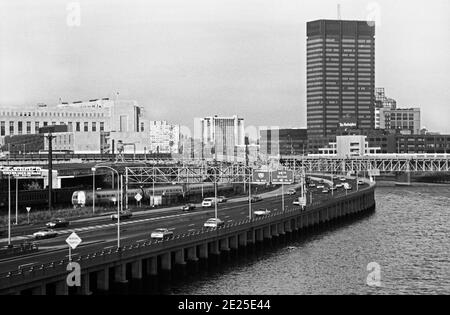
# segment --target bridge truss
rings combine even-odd
[[[368,172],[373,171],[382,173],[403,172],[450,172],[450,160],[446,158],[396,158],[392,159],[372,157],[356,158],[330,158],[302,157],[304,158],[286,159],[281,159],[277,166],[271,165],[270,170],[282,169],[294,171],[295,177],[299,178],[305,173],[339,173],[344,174],[355,171],[360,172]],[[222,183],[249,183],[252,179],[253,170],[259,169],[263,166],[246,166],[240,163],[224,163],[220,164],[202,163],[189,163],[184,164],[164,165],[148,165],[124,167],[128,185],[168,184],[181,183],[199,183],[212,182],[216,181]]]
[[[446,158],[435,158],[431,159],[417,158],[404,158],[390,159],[372,157],[368,158],[316,158],[304,157],[295,159],[285,159],[280,161],[281,164],[291,169],[300,169],[304,168],[307,173],[321,172],[332,173],[346,173],[350,171],[372,171],[376,170],[381,173],[402,172],[450,172],[450,160]]]
[[[192,184],[199,183],[212,182],[216,181],[222,183],[247,183],[251,180],[253,168],[242,164],[226,164],[210,165],[206,163],[202,165],[198,164],[191,164],[167,166],[160,166],[156,165],[152,166],[130,167],[125,168],[126,177],[129,185],[167,184],[182,183],[188,183]]]

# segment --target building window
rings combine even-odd
[[[31,132],[31,122],[29,121],[27,122],[26,123],[26,128],[27,130],[26,129],[27,134],[30,134]]]
[[[144,124],[145,123],[141,122],[141,132],[144,132]]]
[[[38,134],[39,132],[39,123],[37,120],[35,123],[35,133]]]
[[[69,122],[68,123],[68,131],[71,132],[73,131],[72,127],[73,129],[73,125],[71,121]]]
[[[0,136],[5,136],[6,132],[5,127],[5,121],[1,121],[0,124]]]
[[[92,131],[95,132],[96,132],[96,122],[92,122]]]
[[[56,122],[52,122],[52,125],[56,125]]]
[[[22,134],[23,126],[23,124],[20,120],[18,123],[18,134]]]
[[[43,124],[44,127],[48,125],[48,122],[44,121]]]
[[[84,132],[88,132],[88,122],[84,122]]]
[[[100,122],[100,131],[104,131],[104,122]]]
[[[9,123],[9,133],[10,135],[14,135],[14,123],[15,122],[11,121]]]
[[[76,131],[79,132],[80,132],[81,128],[80,124],[82,124],[80,122],[76,122]]]

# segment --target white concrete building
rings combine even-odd
[[[319,148],[319,154],[310,154],[307,156],[314,156],[319,157],[323,156],[338,157],[345,157],[349,158],[354,157],[359,157],[363,156],[367,154],[373,154],[381,152],[381,148],[377,147],[369,147],[368,141],[366,140],[367,136],[357,135],[350,135],[348,136],[336,136],[336,142],[329,143],[329,147],[325,148]]]
[[[245,143],[244,119],[240,118],[236,115],[229,117],[221,117],[215,116],[199,119],[200,136],[204,147],[211,147],[215,148],[214,154],[216,155],[218,160],[227,160],[235,156],[235,146],[244,145]]]
[[[74,153],[101,153],[101,134],[105,135],[111,149],[111,140],[115,140],[116,149],[119,141],[133,145],[124,147],[124,153],[142,153],[150,149],[149,128],[149,120],[144,118],[144,110],[133,100],[111,100],[107,98],[85,101],[78,101],[69,103],[65,102],[51,106],[40,104],[34,107],[19,109],[0,109],[0,144],[2,144],[5,136],[37,134],[40,127],[55,125],[68,125],[68,132],[59,134],[54,143],[54,151],[70,151]],[[48,149],[48,140],[45,144]]]
[[[150,143],[150,151],[153,153],[165,153],[178,154],[180,145],[180,126],[178,125],[170,124],[166,121],[150,121],[149,125]]]

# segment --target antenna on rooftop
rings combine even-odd
[[[341,5],[339,4],[337,4],[337,19],[340,20],[341,20]]]

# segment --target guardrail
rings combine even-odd
[[[30,253],[35,252],[39,249],[38,248],[37,244],[33,243],[23,243],[19,245],[7,246],[5,246],[0,248],[0,259],[4,258],[8,258],[12,256],[16,256],[23,255]]]
[[[374,189],[374,185],[369,185],[369,187],[360,189],[359,191],[353,191],[347,195],[338,196],[328,200],[314,202],[310,204],[303,210],[298,207],[293,207],[284,211],[281,210],[275,211],[265,216],[248,219],[244,219],[238,222],[226,224],[218,228],[212,229],[205,229],[177,235],[164,240],[150,240],[142,242],[135,242],[125,245],[119,249],[104,249],[89,254],[77,256],[72,259],[72,262],[83,263],[83,269],[94,268],[101,265],[112,264],[120,260],[124,260],[145,255],[149,256],[153,255],[186,245],[195,246],[195,243],[216,238],[220,238],[230,234],[269,224],[275,223],[280,220],[293,217],[299,214],[308,214],[320,208],[326,207],[342,200],[346,200],[365,192],[369,189]],[[0,273],[0,288],[8,288],[6,287],[17,285],[31,277],[35,281],[45,278],[58,276],[67,273],[66,267],[69,262],[68,258],[42,264],[30,266],[7,272]]]

